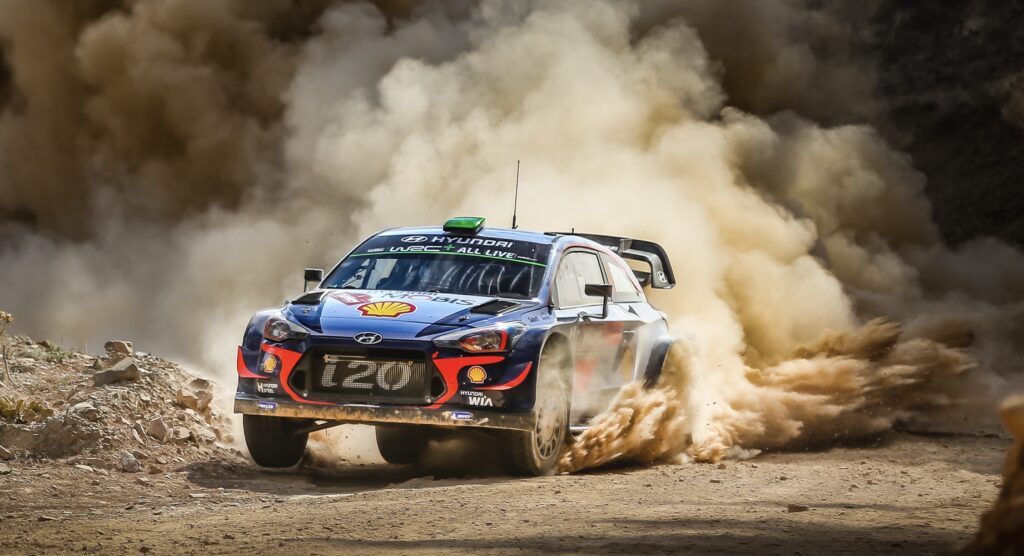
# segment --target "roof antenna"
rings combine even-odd
[[[512,226],[512,230],[517,229],[517,210],[518,192],[519,176],[520,162],[521,161],[517,160],[517,167],[515,187],[514,207],[513,211]]]

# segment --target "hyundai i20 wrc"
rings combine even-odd
[[[306,269],[304,279],[318,284],[279,308],[256,313],[249,323],[237,352],[238,385],[234,412],[243,414],[245,440],[256,464],[269,467],[289,467],[301,461],[310,432],[341,424],[374,424],[380,454],[390,463],[417,463],[436,435],[473,429],[495,435],[507,468],[514,474],[538,475],[552,472],[564,447],[627,381],[656,381],[671,341],[664,316],[647,302],[644,288],[671,288],[676,281],[663,248],[648,241],[589,234],[541,233],[483,227],[483,218],[454,218],[441,227],[400,228],[383,231],[367,239],[324,276],[322,269]]]

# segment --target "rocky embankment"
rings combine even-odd
[[[964,553],[973,555],[1020,554],[1024,553],[1024,395],[1016,395],[1004,401],[1000,408],[1004,426],[1013,435],[1014,442],[1007,456],[1003,474],[1003,483],[998,497],[993,507],[983,515],[980,533]]]
[[[107,342],[104,355],[96,356],[65,350],[49,341],[36,342],[26,337],[0,337],[0,474],[9,473],[15,460],[46,460],[91,469],[99,473],[146,471],[157,474],[167,466],[220,458],[236,460],[241,456],[229,446],[232,441],[229,421],[212,406],[214,384],[160,358],[134,350],[130,342],[118,341]]]

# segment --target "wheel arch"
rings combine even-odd
[[[561,370],[562,377],[569,393],[571,394],[573,383],[573,371],[575,367],[572,347],[572,343],[569,337],[563,333],[558,331],[552,331],[546,336],[537,356],[538,377],[540,369],[540,362],[545,350],[560,347],[565,350],[565,357],[567,361],[566,368]]]

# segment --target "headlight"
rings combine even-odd
[[[502,352],[511,350],[527,329],[526,325],[520,322],[511,322],[468,331],[458,331],[441,336],[433,340],[434,344],[439,347],[461,349],[468,352],[478,353],[491,352]]]
[[[266,323],[263,332],[263,336],[265,339],[278,342],[290,339],[304,339],[309,336],[309,332],[297,324],[278,316],[271,316]]]

